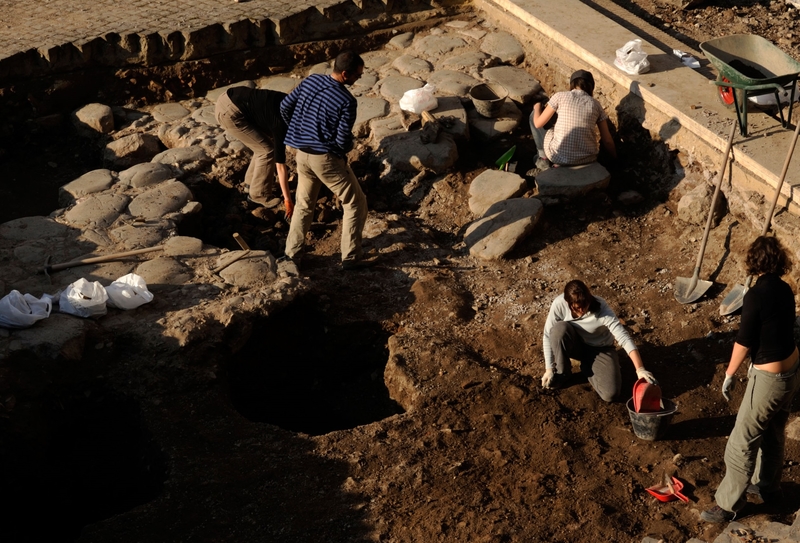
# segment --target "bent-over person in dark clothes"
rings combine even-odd
[[[217,99],[215,114],[217,120],[223,128],[253,151],[253,156],[246,172],[244,182],[249,185],[248,198],[254,204],[265,206],[271,199],[276,171],[284,202],[287,220],[292,216],[294,206],[288,184],[288,171],[286,164],[285,138],[287,130],[287,126],[280,113],[280,104],[287,94],[265,89],[252,89],[245,87],[235,87],[228,90]]]

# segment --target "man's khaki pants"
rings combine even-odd
[[[232,102],[225,92],[218,98],[215,108],[215,118],[226,131],[253,151],[253,156],[245,174],[244,183],[249,185],[249,196],[251,200],[264,206],[272,196],[275,175],[274,146],[273,139],[254,126],[250,122]]]
[[[307,233],[312,223],[317,197],[322,184],[328,187],[338,198],[342,204],[344,212],[342,223],[341,244],[342,261],[354,261],[362,258],[362,233],[367,217],[367,203],[366,198],[352,170],[345,160],[330,153],[324,154],[312,154],[298,150],[296,156],[298,179],[295,207],[286,244],[285,254],[295,260],[301,255]]]

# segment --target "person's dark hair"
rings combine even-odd
[[[775,236],[759,236],[750,246],[747,252],[746,261],[747,273],[751,275],[756,275],[768,273],[773,273],[780,276],[784,275],[790,271],[792,267],[791,261],[780,241]]]
[[[570,90],[578,88],[584,91],[591,96],[593,96],[594,86],[594,82],[581,77],[578,77],[570,82]]]
[[[364,66],[364,61],[358,54],[353,51],[348,50],[340,53],[335,59],[333,70],[336,73],[342,73],[346,71],[350,73],[357,71],[360,67]]]
[[[600,307],[600,303],[591,293],[586,284],[579,280],[572,280],[565,285],[564,292],[564,297],[569,306],[576,305],[583,307],[588,307],[588,312],[593,313],[599,311]]]

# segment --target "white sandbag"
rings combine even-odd
[[[770,93],[768,94],[748,97],[749,101],[760,106],[776,106],[776,101],[774,93]],[[791,99],[791,84],[789,87],[779,92],[779,96],[781,104],[788,104]],[[797,82],[794,95],[794,101],[796,102],[800,101],[800,83]]]
[[[429,111],[438,107],[438,102],[434,95],[436,87],[429,83],[423,87],[406,91],[399,101],[400,108],[416,114],[420,114],[424,111]]]
[[[622,47],[616,51],[616,57],[614,63],[617,67],[629,74],[633,75],[646,73],[650,67],[649,59],[647,61],[647,53],[644,52],[641,46],[642,42],[639,38],[628,42]]]
[[[82,278],[67,286],[65,290],[61,292],[59,299],[59,311],[81,317],[93,317],[105,315],[107,312],[106,304],[108,297],[106,290],[98,281],[90,282]]]
[[[21,294],[18,290],[13,290],[0,300],[0,327],[11,328],[26,328],[38,321],[48,317],[52,309],[52,301],[50,297],[46,295],[39,299],[32,295],[28,294]]]
[[[108,305],[121,309],[127,310],[136,308],[153,300],[154,296],[148,289],[145,280],[140,276],[133,273],[130,273],[119,278],[110,284],[106,289],[108,296]]]

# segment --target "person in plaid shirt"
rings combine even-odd
[[[530,119],[531,130],[539,155],[536,162],[536,168],[541,171],[547,169],[552,165],[570,166],[590,163],[597,160],[599,148],[595,127],[599,130],[600,142],[612,158],[616,160],[616,148],[608,126],[608,117],[599,102],[593,98],[594,82],[592,74],[585,70],[577,70],[570,78],[570,90],[556,93],[543,107],[541,102],[535,104]]]

